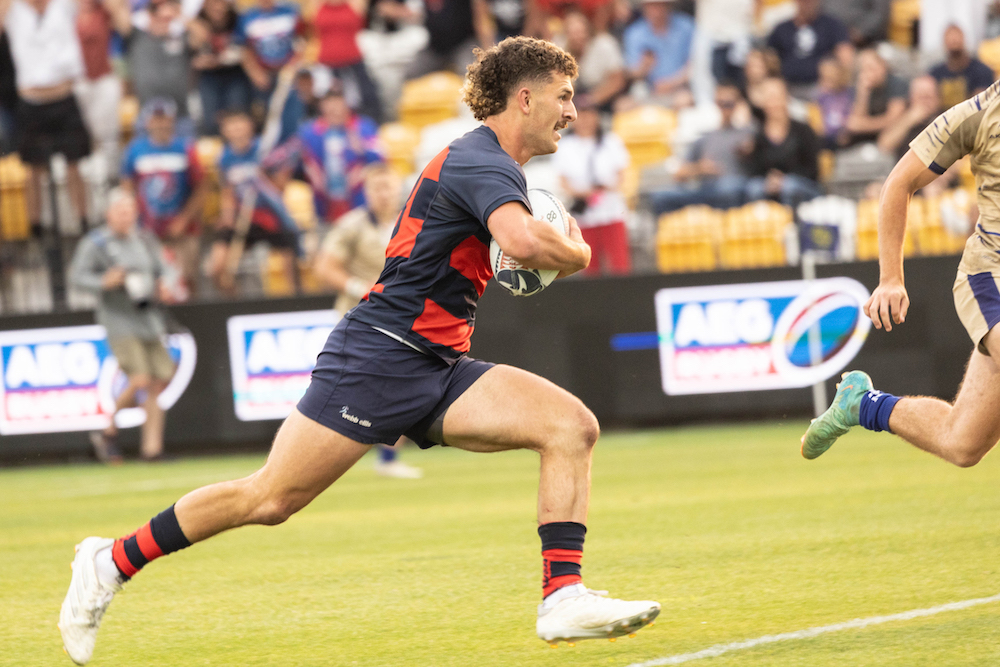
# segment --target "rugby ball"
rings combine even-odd
[[[514,296],[528,296],[538,293],[554,281],[559,272],[555,270],[544,270],[527,268],[503,252],[495,240],[491,240],[489,251],[490,260],[495,280]],[[527,192],[532,214],[536,219],[547,223],[564,234],[569,233],[569,215],[561,201],[550,192],[540,189],[532,189]]]

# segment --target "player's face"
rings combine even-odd
[[[560,138],[559,130],[563,129],[577,118],[577,113],[572,99],[574,91],[571,79],[564,74],[554,74],[550,82],[538,84],[532,91],[532,102],[528,118],[526,144],[531,148],[533,155],[542,155],[554,153],[557,149],[557,144]]]

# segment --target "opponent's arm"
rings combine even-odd
[[[913,151],[909,150],[897,164],[883,185],[880,196],[878,229],[879,249],[880,283],[864,306],[864,312],[872,321],[876,328],[891,331],[893,323],[899,324],[905,321],[909,300],[904,284],[903,263],[903,248],[909,203],[913,194],[937,178],[938,174],[926,167]]]
[[[490,215],[486,225],[503,252],[528,268],[558,270],[561,278],[588,267],[591,257],[591,250],[588,244],[584,241],[574,218],[569,218],[570,229],[568,235],[561,234],[546,223],[535,219],[520,202],[512,201],[500,206]]]

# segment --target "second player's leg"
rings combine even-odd
[[[994,327],[983,341],[990,353],[990,357],[974,350],[958,395],[953,405],[938,399],[922,397],[905,397],[896,404],[889,421],[892,431],[917,447],[961,467],[973,466],[1000,441],[1000,412],[997,408],[1000,403],[1000,329]]]
[[[592,412],[576,397],[552,383],[531,373],[510,366],[498,365],[485,373],[451,405],[444,417],[443,432],[445,444],[472,451],[489,452],[513,449],[530,449],[538,452],[541,458],[538,510],[539,524],[570,521],[585,524],[589,502],[591,455],[599,434],[599,426]]]
[[[354,465],[369,448],[307,418],[296,410],[288,417],[279,430],[264,468],[245,478],[207,486],[191,492],[177,502],[175,510],[180,528],[192,544],[229,529],[248,524],[277,525],[304,507]]]

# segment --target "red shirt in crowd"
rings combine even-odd
[[[88,79],[95,80],[112,72],[109,56],[109,45],[112,31],[111,16],[103,6],[96,4],[89,8],[82,7],[77,17],[76,25],[82,53],[86,75]]]
[[[314,28],[320,44],[319,62],[330,67],[346,67],[362,61],[362,55],[357,44],[356,36],[365,26],[365,18],[360,14],[346,1],[336,3],[324,2],[317,11],[314,20]]]

